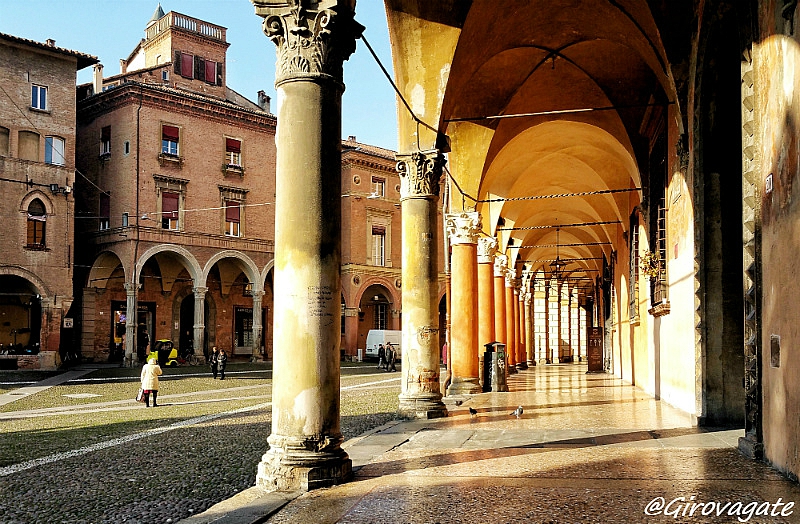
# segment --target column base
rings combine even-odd
[[[518,370],[524,370],[528,369],[528,365],[527,362],[520,362],[516,364],[517,371]]]
[[[528,360],[527,363],[529,367],[535,367],[537,365],[536,360]]]
[[[763,460],[763,444],[745,436],[738,439],[738,449],[745,457],[755,460]]]
[[[483,392],[482,388],[477,377],[469,377],[465,378],[461,377],[454,377],[446,393],[447,396],[469,395]]]
[[[518,373],[517,369],[516,364],[512,365],[509,365],[507,368],[507,374],[511,375],[512,374],[516,374]]]
[[[414,397],[400,395],[399,402],[398,414],[401,418],[412,419],[426,419],[443,418],[448,416],[447,408],[441,399],[441,394],[433,396],[418,396]]]
[[[256,485],[261,487],[268,491],[279,491],[283,492],[304,491],[327,487],[347,482],[352,479],[352,462],[347,453],[340,449],[335,452],[319,452],[287,450],[273,447],[263,455],[257,469]]]

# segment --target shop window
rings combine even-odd
[[[44,249],[46,246],[45,242],[46,238],[46,226],[47,216],[45,207],[43,203],[40,199],[35,199],[30,202],[27,211],[27,248],[32,249]]]
[[[385,250],[386,228],[383,226],[372,225],[372,264],[376,266],[385,266]]]
[[[47,86],[36,85],[34,84],[31,89],[31,108],[40,110],[44,111],[48,109],[47,100],[47,93],[48,89]]]
[[[163,154],[176,157],[179,156],[179,143],[180,131],[178,127],[167,125],[162,125],[162,152]]]
[[[0,156],[9,156],[9,140],[10,132],[7,128],[0,126]]]
[[[20,131],[18,135],[19,139],[18,150],[18,155],[20,159],[34,161],[39,161],[39,147],[40,135],[34,132],[26,131]]]
[[[65,140],[59,137],[47,136],[45,139],[45,162],[49,164],[60,165],[65,165]]]
[[[111,126],[106,126],[101,129],[101,146],[100,155],[110,155],[111,151]]]
[[[109,229],[110,225],[110,196],[102,192],[99,196],[99,230],[101,231]]]
[[[161,213],[162,225],[162,229],[175,230],[179,230],[179,212],[180,194],[171,192],[161,192],[162,202],[162,209]]]
[[[225,235],[228,236],[239,237],[241,232],[240,227],[240,217],[241,207],[240,202],[232,201],[225,201]]]

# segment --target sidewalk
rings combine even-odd
[[[48,378],[29,386],[24,386],[6,393],[0,394],[0,406],[5,405],[25,397],[81,377],[92,372],[99,368],[99,366],[89,367],[80,366],[71,370]]]
[[[735,449],[742,430],[716,430],[692,428],[691,417],[607,375],[587,375],[585,364],[539,366],[509,377],[509,393],[485,393],[462,399],[462,405],[447,404],[451,415],[444,419],[395,422],[344,444],[356,470],[353,482],[301,494],[270,494],[254,487],[183,522],[189,524],[312,523],[424,523],[447,522],[480,523],[540,522],[555,523],[738,522],[750,516],[748,522],[800,522],[800,508],[789,507],[788,502],[800,503],[800,488],[761,462],[748,461]],[[520,405],[525,412],[518,418],[509,414]],[[469,406],[479,413],[470,417]]]

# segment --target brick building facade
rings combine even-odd
[[[270,356],[270,312],[272,300],[270,271],[273,259],[275,168],[275,117],[269,113],[268,100],[262,93],[260,107],[225,86],[225,29],[178,13],[158,12],[147,26],[145,38],[122,64],[122,74],[104,78],[96,71],[95,85],[79,87],[77,164],[92,182],[79,185],[77,226],[81,247],[81,271],[75,276],[82,307],[81,354],[88,360],[142,360],[147,343],[169,338],[183,352],[205,353],[213,345],[226,349],[231,355]]]
[[[54,368],[60,363],[60,352],[69,348],[73,331],[71,320],[74,316],[72,282],[75,251],[73,242],[75,166],[75,80],[76,72],[97,62],[96,57],[55,46],[55,41],[41,43],[0,33],[0,83],[3,101],[0,105],[0,188],[4,196],[0,211],[4,226],[0,241],[0,368]]]

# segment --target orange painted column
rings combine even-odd
[[[516,323],[517,357],[517,369],[524,370],[528,368],[526,351],[526,347],[524,315],[525,308],[524,299],[525,294],[521,285],[519,288],[515,289],[515,303]]]
[[[494,264],[494,335],[495,341],[507,344],[506,329],[506,320],[505,316],[506,312],[505,301],[505,276],[507,268],[507,257],[502,254],[496,254]]]
[[[457,327],[451,331],[450,343],[452,374],[451,383],[446,392],[447,396],[471,394],[482,392],[478,377],[478,285],[477,238],[481,228],[480,215],[476,212],[466,212],[458,214],[447,215],[446,223],[452,248],[451,261],[451,284],[450,288],[451,304],[451,325]]]
[[[505,283],[506,337],[506,344],[508,359],[508,372],[511,374],[516,373],[516,348],[515,327],[516,321],[514,313],[514,297],[515,271],[509,267],[506,274]]]
[[[497,241],[491,237],[480,237],[477,245],[478,279],[478,353],[479,363],[485,352],[485,345],[495,341],[494,318],[494,297],[493,274],[494,255],[496,251]],[[479,366],[479,379],[482,383],[483,378],[480,374],[483,367]]]

